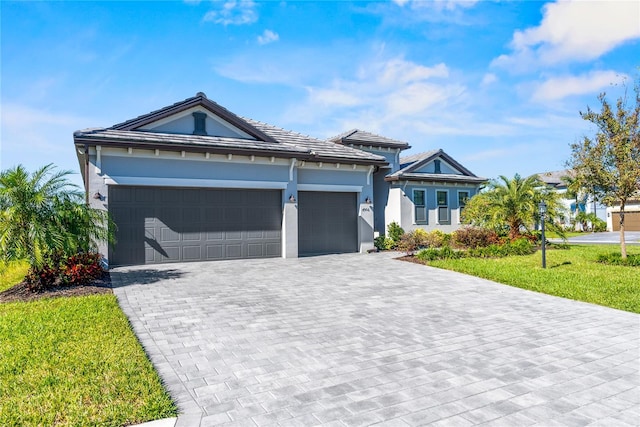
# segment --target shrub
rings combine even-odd
[[[390,238],[384,236],[380,236],[374,239],[374,246],[379,250],[390,250],[394,248],[395,244],[395,242]]]
[[[419,243],[419,235],[416,234],[414,230],[413,232],[406,233],[402,235],[396,246],[397,249],[411,255],[415,251],[420,247]]]
[[[455,250],[448,246],[445,246],[441,248],[429,248],[421,250],[415,257],[423,261],[428,261],[440,259],[456,259],[461,258],[465,256],[465,252]]]
[[[495,231],[485,228],[473,226],[465,226],[455,231],[452,235],[452,242],[456,247],[469,248],[473,248],[486,247],[490,245],[499,243],[500,239]]]
[[[24,280],[27,289],[31,292],[40,292],[53,287],[59,285],[60,281],[60,269],[56,266],[54,267],[46,265],[39,269],[31,268]]]
[[[101,258],[100,254],[94,253],[81,253],[68,258],[67,259],[61,269],[61,279],[63,283],[71,285],[84,285],[102,277],[104,270],[100,264]]]
[[[607,230],[607,226],[606,222],[597,217],[595,214],[589,214],[594,216],[591,218],[592,224],[592,231],[597,232],[603,232]]]
[[[534,253],[534,245],[529,239],[525,238],[520,238],[506,245],[507,255],[529,255]]]
[[[423,229],[416,229],[402,235],[396,248],[409,254],[419,249],[434,247],[440,247],[448,243],[448,235],[439,230],[428,232]]]
[[[607,254],[600,254],[597,258],[597,262],[610,265],[618,265],[625,266],[640,267],[640,255],[630,254],[628,255],[626,260],[622,259],[621,254],[619,253],[609,253]]]
[[[100,254],[94,253],[82,253],[67,258],[60,262],[53,262],[51,261],[40,269],[30,269],[24,281],[27,289],[31,292],[39,292],[59,286],[66,285],[81,285],[89,283],[99,278],[104,274],[104,270],[101,265],[101,258]]]
[[[394,221],[389,224],[387,228],[387,234],[390,239],[392,239],[395,244],[397,244],[400,240],[400,239],[405,233],[404,229],[396,222]]]
[[[451,235],[445,233],[440,230],[433,230],[428,233],[425,240],[426,244],[425,247],[438,248],[443,246],[447,246],[451,238]]]
[[[503,244],[494,244],[484,247],[469,249],[466,254],[471,257],[486,258],[497,258],[515,255],[528,255],[534,253],[534,245],[526,238],[520,238],[511,242],[507,242]]]

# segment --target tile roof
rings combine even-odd
[[[203,93],[198,93],[196,96],[113,126],[107,129],[101,128],[88,129],[74,132],[74,141],[78,144],[85,143],[127,147],[160,148],[164,150],[192,150],[225,153],[235,153],[294,158],[312,161],[329,161],[364,164],[383,165],[387,163],[385,157],[314,138],[251,119],[239,117],[212,101],[208,100]],[[168,133],[138,130],[145,125],[195,106],[201,106],[248,133],[256,139]]]
[[[377,155],[353,148],[331,143],[327,141],[317,139],[293,131],[287,130],[265,123],[246,118],[245,120],[277,141],[289,145],[300,148],[303,147],[322,158],[349,159],[355,159],[376,161],[380,160],[386,164],[386,159],[382,156]]]
[[[403,168],[412,164],[416,162],[430,157],[442,150],[435,149],[437,150],[432,150],[402,157],[400,159],[400,167]]]
[[[566,177],[571,177],[576,174],[571,170],[562,170],[560,171],[553,171],[534,174],[536,176],[543,182],[548,185],[552,186],[559,189],[567,187],[567,183],[562,179]]]
[[[409,144],[405,142],[389,138],[365,131],[357,129],[353,129],[328,139],[329,141],[345,145],[353,144],[356,145],[368,145],[378,147],[384,147],[405,149],[410,148]]]
[[[416,181],[460,182],[463,183],[484,183],[488,179],[477,176],[467,169],[446,153],[442,149],[438,149],[406,156],[400,159],[400,169],[392,174],[386,176],[384,180],[391,181],[403,180]],[[431,173],[415,171],[435,158],[441,158],[461,172],[461,174]]]

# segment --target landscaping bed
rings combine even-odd
[[[77,296],[83,296],[97,294],[107,294],[112,293],[110,276],[106,272],[102,278],[97,279],[93,282],[85,285],[63,286],[48,289],[38,292],[32,292],[26,283],[21,282],[10,288],[4,291],[0,292],[0,303],[5,302],[32,301],[44,298],[66,297]]]

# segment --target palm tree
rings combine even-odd
[[[559,216],[560,208],[558,201],[558,195],[550,190],[536,175],[523,179],[517,173],[512,179],[502,176],[490,183],[486,191],[472,198],[464,209],[466,221],[477,225],[490,227],[499,231],[508,231],[509,237],[515,239],[521,236],[523,230],[531,231],[540,220],[538,204],[544,200],[547,206],[547,216],[550,220]],[[551,223],[551,228],[560,230]]]
[[[83,201],[82,193],[79,188],[66,180],[71,171],[56,171],[53,165],[49,164],[30,174],[22,165],[0,172],[0,255],[4,260],[26,258],[32,268],[40,268],[46,263],[62,256],[95,249],[99,240],[112,241],[107,213],[88,207]]]

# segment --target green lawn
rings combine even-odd
[[[25,261],[14,261],[6,263],[0,262],[0,292],[10,288],[21,281],[27,273],[28,269],[28,263]]]
[[[429,265],[485,278],[505,284],[544,293],[606,306],[640,314],[640,267],[607,266],[596,262],[597,255],[618,251],[619,247],[608,245],[573,245],[567,250],[547,250],[547,269],[541,269],[541,252],[526,256],[514,256],[497,259],[463,258],[462,259],[429,261]],[[640,246],[627,245],[628,254],[640,254]]]
[[[0,304],[0,426],[61,425],[86,425],[119,426],[143,422],[176,415],[176,408],[132,331],[128,321],[118,306],[114,295],[108,294]],[[4,273],[2,286],[9,288]]]

